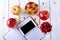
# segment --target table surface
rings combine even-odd
[[[51,34],[50,33],[46,34],[45,39],[44,40],[60,40],[60,18],[59,18],[60,17],[60,0],[40,0],[40,12],[41,10],[48,10],[50,13],[51,16],[47,21],[50,22],[53,28]],[[9,3],[8,3],[8,0],[0,0],[0,40],[4,40],[4,38],[3,37],[5,33],[7,33],[10,29],[7,27],[6,22],[8,18],[13,17],[14,18],[16,17],[17,18],[18,16],[12,15],[12,13],[11,13],[11,9],[14,5],[19,5],[20,2],[20,5],[23,11],[22,13],[20,16],[21,17],[21,21],[23,21],[25,16],[26,17],[26,14],[24,14],[25,11],[24,9],[24,7],[28,1],[29,2],[29,0],[20,0],[19,2],[18,0],[9,0]],[[39,23],[39,18],[35,15],[35,16],[32,16],[34,18],[38,19],[38,20],[36,20],[37,23]],[[32,1],[36,3],[39,5],[39,2],[38,2],[39,0],[30,0],[30,1]],[[9,4],[9,8],[8,8],[8,4]],[[9,12],[8,12],[8,9],[9,9]],[[52,20],[50,21],[50,19]],[[50,35],[52,36],[50,37]],[[50,39],[52,37],[52,39]],[[8,14],[8,13],[10,13]],[[8,15],[10,15],[8,16]],[[23,14],[24,14],[24,15]],[[36,17],[35,17],[36,16]],[[41,22],[42,22],[42,21]]]

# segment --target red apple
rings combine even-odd
[[[40,27],[41,31],[44,33],[51,32],[52,28],[52,25],[48,22],[43,22]]]
[[[43,10],[39,12],[39,18],[42,20],[47,20],[50,16],[49,12],[47,10]]]
[[[17,21],[13,18],[9,18],[7,21],[7,26],[10,28],[14,28],[15,24],[16,26]]]

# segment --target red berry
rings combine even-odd
[[[48,19],[50,15],[48,11],[47,10],[43,10],[39,12],[39,18],[42,20],[47,20]]]
[[[44,33],[50,32],[52,29],[52,25],[47,22],[43,22],[40,27],[41,31]]]
[[[13,28],[16,24],[17,23],[15,19],[13,18],[9,18],[7,21],[7,25],[9,28]]]

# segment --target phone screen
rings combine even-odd
[[[35,27],[34,23],[31,21],[30,21],[27,23],[22,27],[21,28],[22,32],[25,34],[31,30]]]

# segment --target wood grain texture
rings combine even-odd
[[[20,15],[21,18],[20,18],[22,22],[26,17],[30,15],[25,14],[25,11],[24,8],[27,2],[32,1],[38,4],[40,9],[39,11],[41,11],[41,10],[48,10],[50,12],[51,18],[48,19],[48,20],[45,20],[49,22],[52,24],[52,27],[53,27],[52,32],[45,35],[44,39],[41,40],[60,40],[60,0],[40,0],[40,3],[39,3],[39,0],[20,0],[19,2],[18,0],[9,0],[9,3],[8,3],[8,0],[0,0],[0,40],[5,40],[3,39],[3,35],[8,32],[10,29],[7,27],[6,22],[8,18],[13,17],[13,18],[18,18],[19,17],[12,14],[11,9],[14,5],[20,5],[22,10],[22,11]],[[42,21],[42,20],[39,19],[39,17],[35,15],[34,16],[32,16],[34,19],[38,19],[36,21],[39,24],[39,27],[42,22],[44,22],[44,21]],[[9,7],[8,7],[8,4],[9,4]],[[10,10],[8,11],[8,9]],[[41,23],[39,24],[39,22]],[[52,37],[52,39],[50,39]],[[19,3],[21,3],[19,4]],[[39,20],[41,20],[39,21]]]

